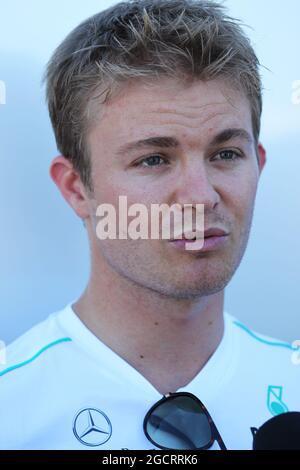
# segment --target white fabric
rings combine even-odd
[[[163,396],[136,370],[104,344],[88,330],[73,311],[70,303],[63,310],[54,313],[23,335],[8,347],[6,365],[0,365],[0,449],[94,449],[98,450],[125,449],[155,449],[154,445],[148,441],[143,432],[143,420],[148,409]],[[232,316],[224,311],[225,325],[224,336],[219,346],[201,371],[188,385],[177,390],[193,393],[203,402],[211,415],[228,449],[252,449],[251,427],[259,427],[274,415],[284,411],[300,411],[300,365],[295,365],[292,360],[293,351],[288,344],[250,331]],[[220,448],[216,442],[212,449]]]

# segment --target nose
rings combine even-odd
[[[178,203],[181,205],[187,204],[191,205],[199,204],[203,204],[206,210],[213,210],[220,201],[220,196],[212,180],[212,175],[210,175],[206,166],[205,162],[198,159],[199,160],[180,169],[180,174],[177,179],[172,197],[174,203]]]

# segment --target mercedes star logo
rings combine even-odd
[[[95,408],[86,408],[79,411],[76,415],[73,424],[73,431],[75,436],[83,445],[93,447],[99,446],[103,444],[108,441],[111,436],[112,432],[112,426],[110,421],[106,415],[101,411]]]

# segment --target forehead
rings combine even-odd
[[[104,137],[106,142],[113,146],[137,138],[150,137],[164,131],[182,138],[191,138],[196,134],[198,141],[201,136],[214,134],[226,127],[242,127],[252,134],[252,128],[250,104],[246,97],[241,91],[235,90],[223,80],[197,81],[188,84],[168,78],[157,80],[140,81],[134,80],[125,84],[120,90],[101,110],[101,114],[92,128],[90,136],[92,140],[100,136]]]

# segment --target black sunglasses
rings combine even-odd
[[[209,449],[216,440],[219,445],[221,450],[227,450],[225,445],[210,415],[204,405],[195,395],[185,392],[178,392],[165,395],[162,399],[155,403],[149,410],[145,416],[143,426],[144,432],[149,441],[159,448],[164,449],[185,449],[202,450]]]

